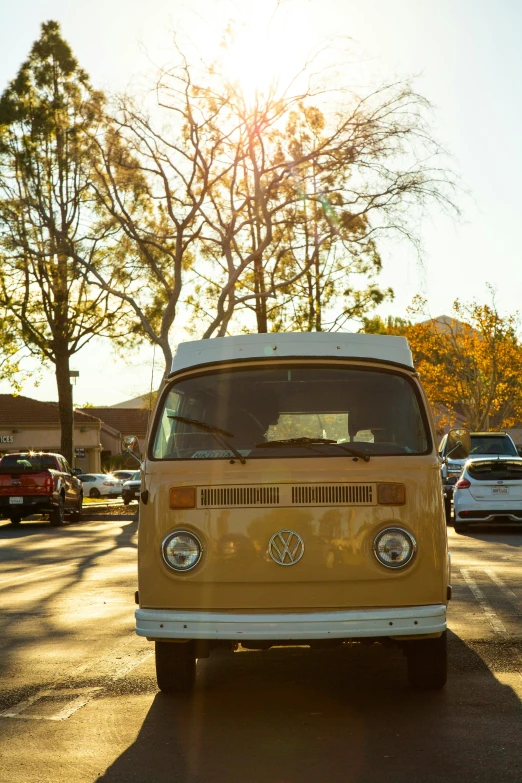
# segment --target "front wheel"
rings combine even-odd
[[[432,690],[444,688],[447,678],[447,633],[446,631],[438,638],[407,642],[406,651],[407,660],[408,678],[410,685],[417,689]]]
[[[158,687],[162,692],[171,693],[184,693],[189,692],[194,688],[196,673],[196,658],[193,642],[174,643],[155,641],[155,650],[156,675]]]
[[[101,495],[100,491],[96,488],[91,488],[89,495],[92,498],[99,498],[102,496]]]

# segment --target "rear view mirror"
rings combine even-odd
[[[122,452],[129,454],[141,464],[140,454],[139,439],[135,436],[125,436],[122,440]]]
[[[126,452],[131,452],[136,454],[140,453],[138,437],[134,436],[125,436],[122,440],[122,450]]]
[[[470,431],[464,428],[457,429],[453,429],[449,431],[446,447],[446,459],[451,455],[455,459],[464,459],[468,457],[471,448]]]

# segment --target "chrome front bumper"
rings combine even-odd
[[[153,639],[192,639],[211,640],[215,639],[232,640],[281,640],[292,641],[335,638],[348,639],[439,634],[446,630],[446,605],[436,605],[396,608],[297,613],[246,613],[141,609],[135,610],[137,635]]]

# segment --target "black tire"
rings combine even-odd
[[[49,515],[49,518],[51,526],[63,526],[65,521],[65,508],[64,499],[62,495],[60,495],[59,501],[57,506],[53,509]]]
[[[196,660],[193,642],[175,643],[155,641],[155,650],[156,675],[158,687],[161,691],[167,693],[188,693],[194,688],[196,673]]]
[[[10,519],[11,524],[15,525],[19,525],[21,522],[21,516],[17,515],[12,515],[11,514]]]
[[[464,534],[469,531],[468,530],[468,525],[466,524],[461,524],[455,523],[454,525],[454,529],[457,534]]]
[[[90,489],[89,496],[91,498],[99,498],[101,497],[101,493],[100,492],[97,488],[94,487]]]
[[[411,686],[418,689],[429,690],[442,689],[446,683],[447,677],[447,632],[444,632],[439,638],[407,642],[406,650],[408,674],[408,679]]]
[[[452,509],[451,502],[451,497],[447,496],[445,496],[444,501],[444,506],[446,521],[447,525],[451,524],[451,507]]]
[[[130,500],[126,499],[124,499],[123,502],[124,505],[127,506],[130,504]]]
[[[78,501],[76,505],[71,512],[71,521],[78,522],[81,520],[82,514],[83,494],[80,494]]]

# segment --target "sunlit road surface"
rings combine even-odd
[[[126,509],[131,509],[133,512],[137,510],[137,503],[133,501],[126,507],[123,503],[121,497],[115,498],[102,498],[97,499],[89,498],[85,498],[83,504],[83,511],[86,513],[95,508],[101,508],[117,506],[121,506],[122,513],[126,513]]]
[[[110,520],[53,528],[44,522],[28,522],[17,528],[0,521],[0,714],[0,783],[272,783],[373,783],[384,781],[522,783],[522,530],[485,531],[459,537],[449,528],[453,565],[454,599],[451,604],[450,677],[444,692],[426,693],[411,691],[406,682],[405,662],[399,651],[357,645],[338,650],[313,652],[300,648],[223,653],[199,662],[197,687],[193,698],[167,697],[156,692],[151,644],[133,635],[133,594],[136,587],[136,522]]]

